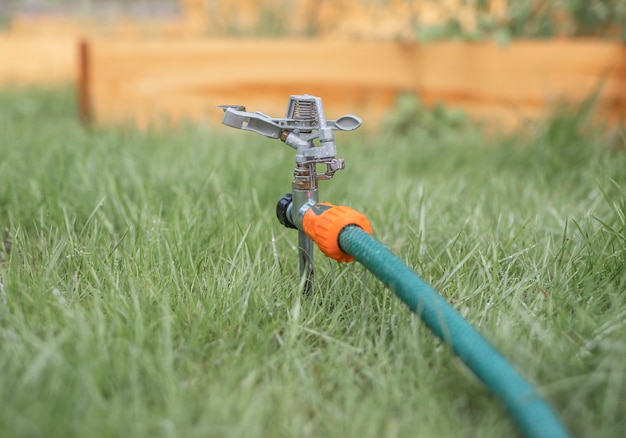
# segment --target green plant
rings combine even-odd
[[[358,265],[339,265],[317,256],[317,288],[310,298],[299,294],[295,234],[278,224],[274,216],[275,201],[290,187],[293,155],[270,140],[190,125],[171,130],[85,129],[75,120],[72,94],[64,92],[2,91],[0,95],[0,227],[7,229],[0,267],[0,435],[7,436],[360,436],[409,436],[417,430],[425,436],[509,436],[515,431],[504,411],[394,297]],[[405,117],[423,117],[427,129],[405,124],[387,137],[337,135],[339,155],[347,160],[348,169],[321,185],[322,199],[363,210],[373,223],[375,235],[432,284],[543,392],[576,436],[616,437],[623,427],[626,395],[626,337],[622,322],[626,311],[625,224],[626,153],[606,147],[595,130],[575,130],[576,120],[531,128],[521,134],[490,138],[469,122],[408,102]]]

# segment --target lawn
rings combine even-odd
[[[454,356],[387,290],[359,264],[338,264],[317,253],[317,281],[311,297],[299,293],[296,231],[283,228],[274,217],[275,202],[290,189],[294,152],[282,143],[248,133],[188,125],[174,129],[86,128],[77,123],[72,92],[67,89],[0,92],[0,226],[4,231],[0,262],[0,435],[8,437],[347,437],[414,436],[503,437],[517,431],[504,409]],[[321,183],[319,199],[359,209],[371,219],[374,235],[438,290],[539,389],[575,436],[614,437],[626,432],[626,132],[591,128],[586,109],[562,109],[544,122],[507,135],[489,135],[457,113],[441,109],[426,110],[404,99],[386,128],[377,134],[337,133],[338,152],[348,165],[330,181]]]

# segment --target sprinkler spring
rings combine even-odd
[[[335,120],[326,120],[321,98],[305,94],[290,96],[285,118],[272,118],[260,112],[247,112],[244,106],[236,105],[223,105],[219,106],[224,112],[222,124],[235,128],[255,132],[270,138],[279,139],[296,150],[292,187],[292,191],[279,200],[276,210],[279,221],[285,226],[298,229],[300,274],[305,292],[309,292],[312,287],[314,270],[313,259],[313,242],[305,233],[303,227],[303,217],[307,210],[318,202],[318,180],[330,180],[338,170],[344,169],[345,165],[344,160],[336,157],[336,149],[333,130],[352,131],[361,126],[362,120],[354,115],[344,115]],[[326,170],[322,173],[317,173],[317,165],[326,165]],[[318,140],[319,144],[313,141]]]

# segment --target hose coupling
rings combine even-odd
[[[328,203],[317,203],[310,206],[304,214],[302,223],[304,231],[308,237],[316,243],[321,251],[327,256],[340,262],[349,262],[354,260],[354,258],[342,250],[339,243],[339,235],[347,226],[358,226],[370,235],[372,234],[372,228],[368,219],[361,213],[347,206],[338,206]]]

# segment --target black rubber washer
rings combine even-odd
[[[292,222],[288,216],[288,209],[292,202],[292,194],[288,193],[281,198],[278,202],[276,208],[276,214],[278,219],[281,224],[288,228],[297,229],[297,228]]]

